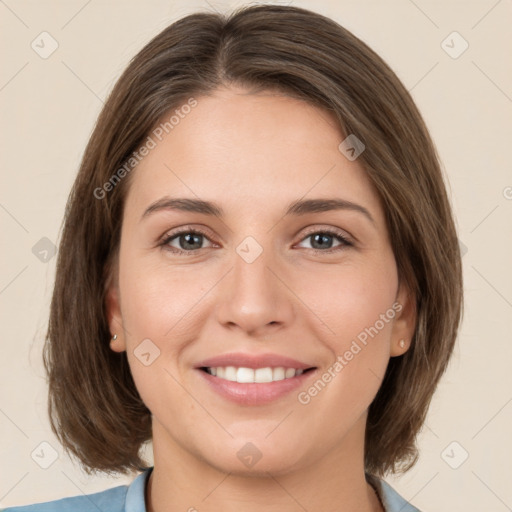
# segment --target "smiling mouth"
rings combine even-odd
[[[281,367],[266,367],[254,369],[245,367],[223,366],[217,367],[200,367],[201,370],[209,374],[222,380],[241,383],[264,383],[275,382],[294,378],[315,369],[315,367],[305,369],[301,369]]]

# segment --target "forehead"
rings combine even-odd
[[[338,197],[363,203],[379,217],[380,206],[377,193],[361,163],[347,159],[338,148],[345,137],[333,114],[300,100],[269,92],[251,93],[244,89],[218,89],[214,94],[195,98],[196,104],[193,108],[180,110],[180,106],[165,115],[150,135],[156,144],[136,167],[127,200],[128,206],[140,210],[163,195],[194,196],[223,203],[225,210],[255,207],[270,210],[304,197]],[[179,115],[173,117],[174,124],[165,124],[177,109]]]

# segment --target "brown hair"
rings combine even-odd
[[[49,379],[49,413],[52,429],[66,450],[77,456],[87,472],[123,473],[148,467],[139,454],[142,444],[151,439],[151,415],[135,387],[125,353],[118,354],[109,348],[110,332],[105,313],[106,286],[112,276],[118,253],[124,201],[132,174],[118,172],[115,183],[112,178],[140,146],[162,116],[196,96],[207,95],[220,86],[234,84],[262,90],[276,89],[334,113],[345,135],[355,134],[367,147],[359,157],[382,201],[400,279],[405,281],[415,301],[417,325],[411,347],[403,356],[391,358],[381,388],[369,409],[365,445],[365,470],[376,475],[409,469],[417,459],[416,436],[425,419],[431,398],[451,355],[462,314],[462,281],[461,258],[453,217],[436,151],[423,121],[408,92],[385,62],[358,38],[328,18],[302,8],[263,5],[240,9],[228,16],[210,13],[195,13],[172,24],[155,37],[136,55],[116,84],[104,106],[88,144],[66,207],[47,336],[43,356]]]

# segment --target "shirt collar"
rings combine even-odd
[[[146,512],[145,500],[146,488],[149,476],[154,468],[150,467],[136,477],[130,485],[128,486],[125,503],[125,512]]]
[[[375,488],[382,501],[385,511],[390,512],[398,511],[403,512],[419,512],[419,510],[406,500],[399,494],[385,481],[373,475],[366,474],[366,478]]]
[[[372,475],[366,473],[366,478],[376,489],[384,505],[386,512],[392,512],[398,510],[402,512],[418,512],[418,510],[398,494],[387,482]],[[136,477],[128,487],[126,496],[125,507],[125,512],[146,512],[145,497],[148,478],[155,467],[150,467]]]

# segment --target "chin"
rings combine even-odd
[[[217,438],[215,453],[202,454],[203,458],[211,465],[220,471],[239,476],[267,476],[269,472],[273,475],[283,475],[297,469],[304,461],[305,453],[299,453],[297,449],[300,443],[291,442],[287,446],[277,439],[272,441],[264,436],[251,438],[246,436],[242,438],[237,437],[224,444],[219,443]]]

